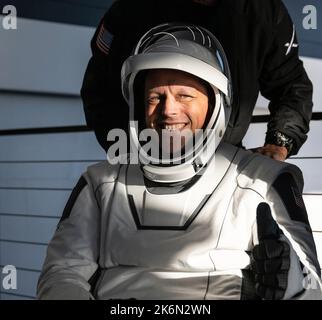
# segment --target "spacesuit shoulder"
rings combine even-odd
[[[94,191],[95,190],[102,184],[107,183],[113,183],[117,180],[120,168],[120,164],[111,164],[107,161],[103,161],[98,163],[97,163],[88,167],[86,172],[84,176],[90,182],[93,187]]]
[[[244,158],[240,163],[238,167],[239,173],[237,177],[237,183],[239,187],[246,189],[251,189],[255,191],[264,197],[268,194],[267,193],[274,182],[279,176],[285,173],[292,175],[297,184],[299,190],[303,191],[303,176],[301,170],[295,165],[288,163],[275,160],[257,153],[255,153]]]

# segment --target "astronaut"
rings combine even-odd
[[[70,196],[57,229],[48,247],[47,255],[38,284],[38,298],[43,299],[280,299],[322,299],[319,261],[302,196],[303,181],[301,171],[295,166],[221,142],[227,126],[231,110],[232,97],[230,72],[225,54],[218,40],[206,29],[194,25],[174,24],[162,24],[151,29],[139,41],[132,55],[124,62],[122,70],[122,91],[130,110],[130,133],[132,142],[132,154],[128,155],[126,164],[112,164],[108,161],[92,165],[82,176]],[[150,140],[142,138],[146,128],[155,133]]]

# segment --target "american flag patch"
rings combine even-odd
[[[105,28],[103,24],[102,24],[96,40],[96,43],[98,47],[101,51],[107,55],[108,54],[112,43],[113,37],[113,35],[106,29]]]

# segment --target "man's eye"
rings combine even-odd
[[[158,103],[160,99],[158,96],[152,96],[154,97],[149,97],[147,100],[147,101],[149,104]]]
[[[182,101],[189,101],[193,99],[194,98],[190,95],[183,94],[179,95],[179,99]]]

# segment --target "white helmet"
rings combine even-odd
[[[178,182],[190,179],[197,174],[201,174],[202,170],[214,154],[226,130],[231,112],[231,100],[232,100],[230,71],[224,51],[218,40],[207,30],[199,26],[173,23],[167,23],[152,28],[140,39],[133,53],[123,64],[121,73],[122,87],[122,93],[130,108],[130,136],[132,145],[137,150],[131,150],[138,153],[145,177],[152,181],[164,183]],[[177,161],[166,159],[154,159],[146,153],[139,140],[139,130],[137,124],[139,118],[138,114],[144,110],[143,100],[138,101],[138,96],[143,96],[143,90],[137,90],[138,79],[144,80],[138,74],[151,69],[171,69],[183,71],[201,79],[210,85],[214,93],[216,102],[204,132],[194,145],[193,149],[186,153]]]

